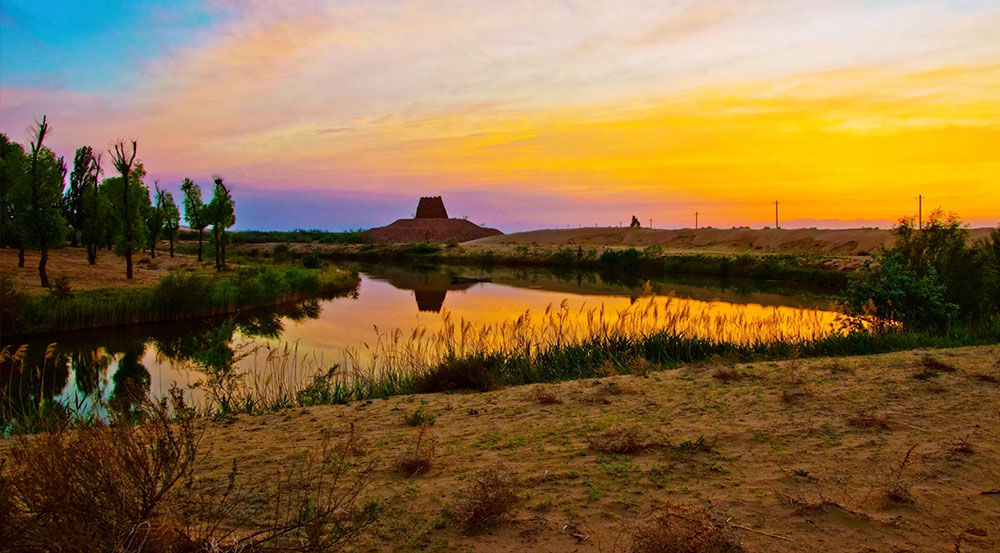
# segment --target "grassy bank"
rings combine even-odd
[[[170,273],[155,286],[142,288],[109,288],[71,292],[26,295],[8,288],[3,292],[4,310],[2,334],[8,336],[186,319],[221,315],[290,302],[318,295],[345,293],[357,287],[358,275],[341,271],[264,266],[243,268],[229,275],[210,276],[194,273]]]
[[[386,370],[360,378],[343,378],[344,374],[332,371],[315,375],[312,381],[285,399],[283,407],[334,404],[409,394],[462,390],[486,391],[507,386],[563,381],[621,374],[643,374],[684,364],[710,361],[751,362],[877,354],[921,348],[947,348],[1000,343],[1000,325],[973,329],[956,329],[944,334],[898,332],[879,334],[862,331],[814,339],[744,344],[687,337],[665,332],[636,337],[612,336],[594,338],[583,343],[536,348],[526,347],[520,351],[497,352],[447,357],[424,370],[407,372]]]
[[[733,254],[665,254],[659,247],[589,250],[565,248],[556,250],[522,247],[512,250],[467,250],[456,244],[425,243],[407,244],[319,245],[309,248],[293,248],[289,253],[294,256],[305,256],[314,251],[328,260],[405,265],[459,265],[481,267],[540,267],[555,271],[578,270],[593,271],[611,276],[627,274],[634,278],[650,278],[690,275],[797,282],[828,288],[842,288],[847,282],[847,273],[824,267],[825,257],[781,254],[767,255]],[[250,259],[275,255],[270,250],[249,246],[236,251]]]

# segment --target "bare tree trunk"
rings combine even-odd
[[[133,279],[133,267],[132,254],[130,251],[125,253],[126,265],[126,275],[127,279]]]
[[[174,239],[172,236],[169,241],[169,254],[172,259],[174,256]]]
[[[47,275],[46,268],[48,256],[48,250],[47,243],[43,242],[41,245],[41,255],[38,268],[42,288],[49,288],[50,284]]]
[[[198,262],[203,262],[203,228],[198,230],[198,254],[197,258]]]
[[[95,244],[88,244],[87,249],[88,262],[91,266],[96,264],[97,252],[98,246]]]
[[[18,249],[18,268],[24,268],[25,264],[25,249],[23,244],[19,244]]]
[[[214,248],[215,257],[216,263],[216,267],[217,271],[222,271],[222,264],[220,250],[219,236],[219,232],[217,226],[213,226]]]

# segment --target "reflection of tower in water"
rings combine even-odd
[[[447,290],[426,290],[414,289],[414,293],[419,311],[424,312],[440,312],[447,294]]]

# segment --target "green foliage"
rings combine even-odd
[[[302,263],[303,267],[310,269],[317,269],[322,267],[326,264],[319,252],[311,251],[302,257]]]
[[[66,233],[66,222],[63,217],[61,207],[66,167],[62,157],[57,158],[53,152],[42,145],[36,155],[29,156],[27,160],[28,174],[23,178],[15,180],[11,195],[18,232],[25,245],[32,248],[57,247],[63,243]]]
[[[236,221],[234,209],[234,202],[228,188],[221,177],[216,177],[214,181],[214,191],[212,200],[204,207],[205,221],[213,227],[213,242],[215,251],[216,269],[221,270],[225,264],[225,247],[228,241],[226,229],[234,225]]]
[[[163,221],[163,237],[170,241],[171,247],[171,256],[173,253],[173,243],[177,238],[179,233],[180,219],[180,212],[171,193],[163,190],[157,190],[157,203],[162,213]]]
[[[907,327],[926,328],[950,322],[958,310],[956,305],[944,301],[945,286],[938,278],[935,270],[931,268],[922,277],[907,267],[904,253],[890,250],[880,257],[878,266],[867,262],[850,280],[844,295],[835,297],[853,314],[870,316],[882,320],[899,322]]]
[[[84,229],[86,220],[85,199],[88,188],[92,185],[92,181],[96,182],[96,177],[93,171],[95,160],[91,146],[82,146],[75,151],[73,170],[69,176],[69,186],[66,191],[62,204],[63,214],[72,231],[71,242],[76,245]]]
[[[145,217],[147,246],[152,256],[155,257],[155,248],[162,235],[165,223],[165,215],[162,204],[163,200],[163,193],[154,182],[155,195],[156,199],[145,211]]]
[[[5,134],[0,133],[0,247],[17,246],[20,242],[20,235],[16,223],[13,199],[12,195],[14,190],[20,188],[27,177],[27,158],[23,148],[20,144],[10,141]]]
[[[147,242],[148,227],[145,223],[144,214],[151,210],[151,204],[148,189],[143,182],[146,173],[142,164],[138,163],[129,173],[128,206],[126,211],[121,177],[111,177],[103,180],[100,186],[103,196],[107,198],[110,211],[116,253],[123,256],[128,255],[143,248]]]
[[[404,425],[412,427],[416,427],[425,425],[430,426],[434,424],[436,420],[436,416],[426,413],[422,409],[418,409],[404,416]]]
[[[913,219],[904,218],[894,230],[896,241],[892,248],[886,249],[876,256],[874,264],[868,263],[851,278],[846,292],[837,298],[851,314],[872,316],[878,319],[899,322],[910,328],[942,328],[958,319],[969,321],[985,319],[1000,309],[1000,248],[997,243],[1000,232],[994,232],[991,240],[969,245],[969,230],[953,215],[946,215],[935,209],[922,229],[915,228]]]
[[[233,313],[320,294],[345,292],[356,286],[357,276],[339,272],[307,270],[295,267],[245,268],[226,278],[212,278],[192,273],[170,273],[154,288],[118,288],[76,291],[72,296],[59,301],[51,294],[22,296],[11,283],[0,287],[0,301],[4,302],[4,315],[0,332],[5,335],[68,330],[219,315]]]
[[[297,229],[290,231],[272,231],[246,230],[229,233],[230,243],[238,244],[245,243],[268,243],[275,242],[298,243],[306,243],[315,242],[329,244],[361,244],[372,243],[371,239],[363,235],[361,230],[354,230],[342,232],[333,232],[316,229],[308,230]]]

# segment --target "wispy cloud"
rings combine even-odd
[[[54,144],[65,151],[85,142],[101,146],[117,136],[136,136],[150,174],[164,179],[223,172],[256,189],[392,192],[396,190],[503,191],[539,198],[532,216],[541,225],[560,204],[551,197],[572,196],[576,205],[591,205],[594,216],[623,195],[657,211],[658,218],[681,217],[691,203],[711,203],[725,221],[748,224],[761,218],[747,211],[777,195],[802,204],[801,217],[894,218],[895,202],[920,187],[969,217],[990,221],[987,204],[1000,204],[1000,155],[987,145],[1000,143],[1000,115],[995,90],[1000,89],[1000,10],[986,2],[894,2],[869,4],[834,1],[600,2],[485,2],[414,0],[387,2],[216,2],[208,7],[217,22],[144,61],[128,78],[98,90],[1,85],[0,126],[16,138],[34,117],[46,112],[56,128]],[[875,187],[871,203],[856,201]],[[149,24],[171,20],[167,11]]]

